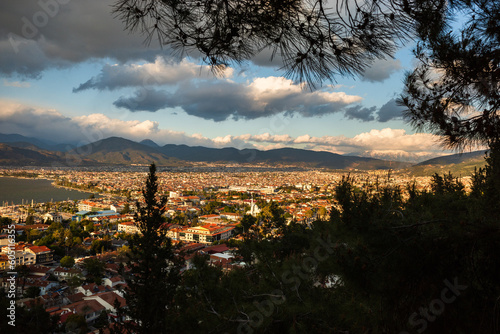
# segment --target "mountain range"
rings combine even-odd
[[[75,166],[106,165],[147,165],[153,162],[161,166],[189,166],[197,162],[215,163],[258,164],[267,164],[279,166],[323,167],[333,169],[358,169],[362,170],[377,169],[401,169],[411,167],[409,163],[392,161],[356,156],[348,156],[327,152],[290,148],[283,148],[264,151],[255,149],[215,148],[170,144],[161,146],[148,139],[138,142],[118,137],[111,137],[78,147],[70,144],[57,144],[39,139],[15,134],[8,135],[0,134],[0,165],[23,166]],[[433,166],[441,166],[473,161],[478,164],[485,163],[478,157],[484,157],[484,151],[459,155],[453,155],[432,159],[421,163],[415,166],[418,171],[427,170]]]

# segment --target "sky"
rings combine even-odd
[[[18,0],[0,2],[0,133],[7,134],[15,133],[61,143],[85,144],[113,136],[117,136],[137,141],[150,139],[159,144],[185,144],[194,146],[268,149],[290,147],[395,160],[415,162],[450,153],[441,147],[437,137],[429,133],[418,133],[402,119],[402,108],[394,103],[402,91],[405,72],[411,70],[414,63],[411,43],[401,48],[393,58],[377,61],[359,77],[337,77],[335,82],[325,84],[314,92],[284,77],[278,61],[265,52],[244,64],[228,68],[216,77],[209,68],[194,57],[180,58],[166,48],[160,48],[153,42],[150,46],[144,43],[145,35],[124,31],[124,24],[111,13],[114,0]]]

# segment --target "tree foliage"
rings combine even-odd
[[[199,55],[216,70],[232,63],[239,63],[250,60],[263,50],[270,50],[272,57],[279,56],[282,62],[282,68],[287,76],[313,85],[327,80],[332,81],[335,75],[360,74],[374,59],[389,57],[394,54],[397,42],[409,37],[412,24],[410,16],[402,10],[407,1],[378,0],[353,2],[346,0],[331,2],[323,0],[276,0],[272,1],[250,0],[184,0],[178,1],[162,0],[118,0],[115,4],[115,12],[129,30],[138,30],[145,34],[147,43],[157,38],[161,46],[167,46],[182,54]]]
[[[64,256],[60,261],[60,265],[63,267],[67,268],[71,268],[75,265],[75,261],[73,257],[69,256]]]
[[[406,115],[411,123],[419,129],[431,131],[442,136],[444,144],[456,148],[479,144],[490,144],[500,139],[500,25],[500,5],[499,1],[477,0],[433,1],[438,4],[438,10],[432,7],[424,11],[422,15],[414,15],[419,25],[418,33],[419,43],[414,52],[419,62],[417,66],[406,78],[405,89],[400,102],[408,109]],[[463,17],[465,22],[461,27],[455,21],[457,17]]]
[[[140,333],[165,333],[172,332],[176,330],[169,326],[177,315],[174,305],[174,298],[180,278],[180,269],[182,258],[177,255],[171,241],[166,235],[166,231],[163,227],[164,223],[162,216],[165,210],[166,198],[158,196],[158,186],[156,172],[156,166],[151,164],[145,187],[142,192],[144,203],[136,202],[137,212],[135,218],[141,234],[136,234],[130,241],[130,256],[128,264],[131,269],[131,275],[127,280],[128,287],[126,291],[127,309],[127,315],[134,321],[130,323],[131,330]]]
[[[102,280],[105,268],[105,263],[97,258],[87,258],[83,260],[83,266],[87,272],[87,276],[86,277],[88,281],[93,282],[96,284],[100,285],[102,282]]]
[[[24,293],[24,296],[27,298],[35,298],[39,296],[41,291],[40,287],[34,286],[29,286]]]
[[[29,309],[24,306],[16,305],[15,314],[15,327],[8,323],[13,320],[7,316],[9,311],[3,311],[2,315],[6,318],[0,321],[0,330],[2,333],[47,334],[58,332],[60,332],[58,327],[59,315],[51,316],[45,309],[44,305],[40,301],[35,300],[31,308]],[[7,294],[0,290],[0,306],[3,310],[7,310],[10,305],[11,298],[7,298]]]

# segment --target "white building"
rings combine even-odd
[[[139,227],[133,222],[122,222],[118,224],[118,232],[130,233],[131,234],[140,233]]]
[[[189,227],[184,229],[179,232],[179,240],[183,241],[210,244],[215,241],[224,240],[230,238],[234,227],[221,226],[208,224],[201,226],[193,227]]]
[[[43,217],[43,221],[46,222],[49,220],[53,221],[54,222],[61,223],[63,219],[63,218],[60,214],[56,213],[46,213]]]

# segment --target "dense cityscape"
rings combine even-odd
[[[131,235],[141,233],[135,221],[136,202],[143,200],[141,194],[147,174],[144,167],[116,168],[110,167],[105,171],[97,169],[71,171],[57,168],[21,169],[5,168],[0,170],[3,177],[19,177],[51,180],[54,186],[74,189],[91,193],[88,199],[40,203],[28,198],[17,204],[4,202],[0,208],[3,233],[0,237],[0,270],[10,271],[21,266],[25,272],[17,278],[15,294],[24,297],[19,300],[19,305],[29,306],[39,301],[50,315],[59,315],[59,326],[76,326],[75,319],[83,318],[89,329],[97,329],[104,326],[103,313],[115,316],[117,311],[110,300],[117,299],[125,307],[122,288],[127,284],[117,268],[125,263],[126,254],[130,251],[128,241]],[[159,194],[167,198],[164,210],[164,219],[168,237],[190,253],[184,264],[184,269],[190,268],[192,255],[199,252],[210,255],[210,263],[228,270],[241,264],[241,259],[236,256],[237,242],[243,238],[244,228],[242,222],[252,216],[256,222],[265,217],[271,203],[277,203],[286,221],[306,225],[318,220],[328,220],[332,206],[338,205],[334,199],[335,188],[348,173],[339,171],[274,168],[270,166],[252,167],[236,167],[205,165],[192,170],[158,171]],[[354,186],[365,189],[387,186],[404,188],[412,182],[422,191],[430,186],[430,177],[413,177],[391,171],[353,171]],[[8,291],[10,283],[8,277],[3,277],[0,285]]]

